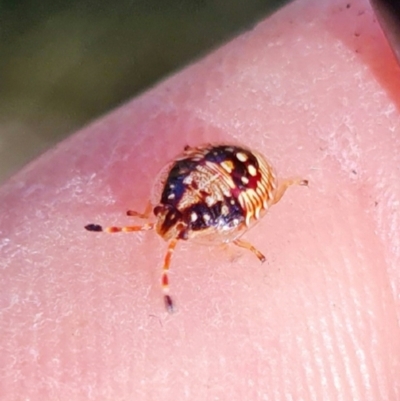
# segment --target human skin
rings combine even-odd
[[[400,400],[399,263],[400,70],[366,0],[297,0],[223,47],[71,137],[15,175],[0,189],[1,271],[0,280],[0,400],[7,400],[332,400]],[[265,254],[268,261],[262,265],[252,253],[232,246],[207,246],[181,240],[173,256],[170,278],[171,293],[178,310],[172,315],[165,312],[160,285],[161,267],[167,244],[153,232],[126,234],[89,233],[82,228],[89,223],[127,225],[136,221],[124,215],[126,209],[144,210],[158,171],[186,146],[208,142],[242,143],[265,154],[282,177],[298,176],[309,179],[309,187],[291,187],[267,215],[243,237]]]

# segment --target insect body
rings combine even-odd
[[[152,210],[157,221],[135,226],[103,228],[95,224],[89,224],[85,228],[90,231],[123,232],[140,231],[155,229],[157,233],[169,243],[164,262],[162,280],[165,304],[168,311],[172,312],[174,308],[173,302],[169,294],[168,273],[172,254],[179,240],[199,239],[210,242],[231,242],[240,247],[248,249],[254,253],[262,263],[265,259],[264,255],[249,243],[239,238],[243,233],[265,214],[269,207],[279,201],[288,187],[292,185],[307,185],[308,181],[296,178],[279,181],[272,167],[260,153],[239,146],[221,145],[206,145],[197,147],[185,147],[183,154],[176,158],[174,162],[168,166],[164,177],[158,185],[161,190],[157,205],[153,208],[151,202],[143,214],[128,210],[127,215],[148,219]]]

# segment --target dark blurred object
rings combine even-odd
[[[387,38],[393,52],[399,64],[400,64],[400,0],[369,0],[377,16],[378,21],[380,24]]]
[[[39,2],[32,0],[18,1],[4,0],[0,5],[0,181],[44,150],[62,139],[70,132],[135,95],[162,78],[259,21],[285,0],[125,0],[107,1],[75,0],[65,1],[43,0]]]

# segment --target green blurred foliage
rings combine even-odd
[[[18,143],[31,135],[39,145],[36,151],[33,144],[24,160],[35,155],[87,121],[117,105],[231,37],[250,27],[284,2],[279,0],[118,0],[113,2],[84,0],[62,1],[47,0],[41,1],[0,1],[0,157],[12,164],[21,165],[17,153]]]

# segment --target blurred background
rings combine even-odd
[[[71,0],[67,1],[53,0],[30,1],[1,0],[0,8],[0,184],[28,162],[75,130],[91,120],[124,102],[168,75],[243,31],[247,29],[284,4],[288,0],[121,0],[109,1]]]

